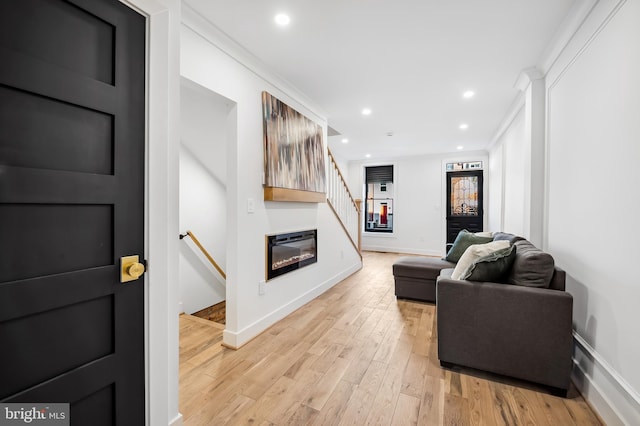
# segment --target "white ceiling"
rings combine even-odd
[[[345,160],[361,159],[368,153],[374,158],[453,152],[462,145],[465,151],[486,149],[519,92],[513,85],[522,70],[539,64],[562,22],[576,0],[202,0],[187,0],[191,7],[316,103],[327,115],[329,125],[344,136],[329,137],[329,149]],[[291,16],[291,24],[284,29],[274,24],[274,16],[280,11]],[[476,94],[472,99],[464,100],[461,93],[472,89]],[[367,118],[360,113],[365,106],[373,111]],[[462,122],[470,127],[463,131],[458,128]],[[349,144],[339,142],[346,137]]]

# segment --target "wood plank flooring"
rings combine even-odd
[[[243,425],[594,425],[602,424],[577,391],[572,388],[567,399],[553,396],[542,387],[473,370],[441,368],[438,361],[434,305],[395,299],[391,266],[398,254],[365,252],[363,269],[276,324],[237,351],[221,347],[222,327],[212,322],[187,315],[180,315],[180,408],[186,426],[234,424]]]

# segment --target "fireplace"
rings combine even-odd
[[[308,265],[317,262],[317,229],[304,231],[271,235],[266,236],[267,259],[266,266],[266,281],[281,275]]]

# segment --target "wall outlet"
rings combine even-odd
[[[248,198],[247,201],[247,212],[250,213],[255,213],[255,202],[253,198]]]
[[[265,285],[266,284],[264,280],[260,280],[262,281],[259,281],[259,285],[258,289],[259,291],[259,295],[264,295],[266,290]]]

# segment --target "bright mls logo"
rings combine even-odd
[[[70,414],[69,403],[40,403],[36,404],[30,403],[0,403],[0,426],[23,425],[54,426],[69,426]]]

